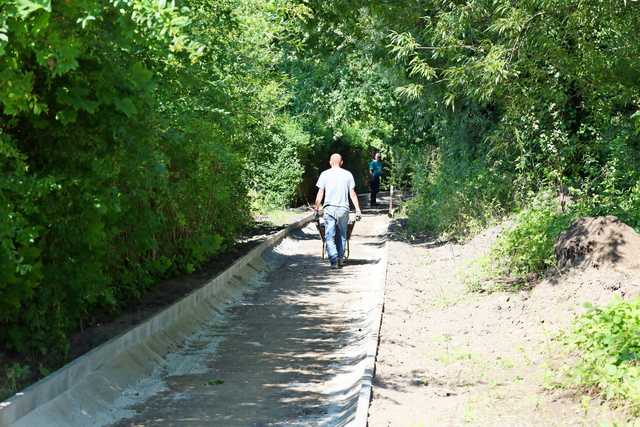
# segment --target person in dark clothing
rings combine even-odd
[[[380,183],[380,178],[382,174],[382,164],[379,153],[375,153],[374,157],[369,163],[369,173],[370,195],[370,206],[377,206],[376,196],[379,191]]]

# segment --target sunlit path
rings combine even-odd
[[[351,244],[351,258],[342,270],[331,270],[320,258],[320,244],[315,227],[312,223],[285,242],[289,253],[279,267],[262,277],[263,283],[239,305],[230,308],[223,316],[204,326],[181,349],[167,357],[164,369],[125,392],[133,400],[153,388],[157,393],[129,407],[115,408],[123,414],[135,414],[119,421],[113,426],[223,425],[228,426],[279,425],[341,425],[354,419],[362,372],[358,370],[364,359],[363,346],[371,326],[369,316],[384,282],[383,252],[388,219],[384,215],[367,216],[357,224]]]

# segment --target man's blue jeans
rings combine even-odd
[[[324,211],[325,239],[327,253],[329,260],[332,265],[336,264],[339,258],[342,259],[346,248],[348,223],[349,219],[349,209],[344,207],[330,206],[325,206]]]

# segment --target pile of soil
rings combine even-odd
[[[572,267],[591,268],[610,268],[617,270],[630,272],[634,271],[640,273],[640,234],[614,216],[604,217],[586,217],[578,220],[565,232],[559,238],[555,246],[555,253],[558,261],[559,267],[564,268]]]

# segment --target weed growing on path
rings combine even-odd
[[[588,311],[577,319],[572,330],[563,336],[561,341],[565,349],[572,357],[560,370],[560,386],[574,388],[587,392],[597,394],[603,398],[627,409],[634,415],[640,415],[640,334],[640,298],[632,301],[617,300],[603,308],[588,306]]]

